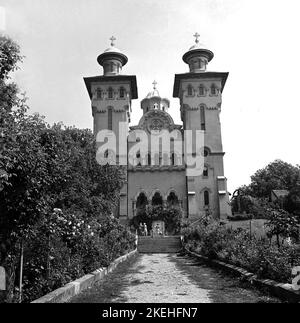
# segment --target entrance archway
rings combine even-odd
[[[148,204],[148,200],[146,195],[144,194],[146,193],[141,192],[138,197],[136,203],[136,208],[139,209],[145,209]]]
[[[172,193],[171,191],[167,198],[167,202],[168,206],[178,206],[179,204],[179,200],[175,192],[172,191]]]
[[[160,193],[158,192],[156,192],[152,198],[152,205],[155,206],[159,205],[163,205],[163,199]]]

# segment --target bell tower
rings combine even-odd
[[[222,145],[220,116],[223,90],[229,73],[207,71],[207,65],[214,58],[214,53],[198,41],[200,36],[197,32],[195,35],[195,43],[182,57],[183,61],[189,66],[189,72],[184,74],[176,74],[174,84],[173,93],[173,97],[179,98],[180,102],[181,118],[183,122],[184,130],[192,130],[193,134],[197,129],[204,138],[204,146],[201,153],[204,160],[204,167],[202,173],[196,176],[186,176],[186,181],[188,197],[188,214],[191,219],[196,219],[202,214],[210,214],[215,218],[219,218],[224,219],[231,214],[227,189],[226,179],[224,175],[223,160],[224,153]],[[193,154],[197,156],[198,153],[193,145]]]
[[[128,130],[131,113],[131,99],[138,99],[136,75],[121,75],[122,69],[128,61],[128,57],[115,46],[116,37],[111,37],[111,46],[98,56],[97,61],[103,68],[103,75],[83,78],[91,101],[93,121],[93,129],[95,137],[102,130],[108,130],[115,135],[116,141],[116,164],[125,165],[121,161],[127,161],[127,140],[126,133],[120,133],[120,124]],[[119,211],[120,216],[127,215],[127,184],[122,189],[120,194],[121,196]],[[102,145],[97,143],[98,147]]]

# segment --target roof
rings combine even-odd
[[[173,91],[173,97],[178,98],[179,94],[180,84],[182,80],[191,79],[197,79],[202,80],[200,79],[217,78],[221,78],[221,92],[222,92],[229,74],[228,72],[203,72],[199,73],[193,73],[175,74],[174,84]]]
[[[84,80],[87,89],[91,100],[92,99],[91,84],[97,82],[101,83],[112,82],[125,81],[129,81],[131,90],[132,99],[137,99],[138,97],[137,85],[136,76],[134,75],[116,75],[112,76],[103,76],[85,77]]]
[[[289,191],[287,190],[272,190],[272,193],[278,198],[287,196],[289,193]]]

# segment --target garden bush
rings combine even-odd
[[[211,259],[219,259],[224,261],[244,268],[258,275],[258,277],[271,279],[285,283],[291,283],[291,270],[293,266],[300,265],[300,248],[296,245],[282,245],[270,244],[270,240],[266,238],[259,239],[250,235],[249,231],[242,229],[235,230],[221,226],[217,223],[211,223],[206,226],[201,224],[193,228],[187,228],[183,229],[185,247],[190,250],[208,257]]]

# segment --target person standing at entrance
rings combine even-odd
[[[147,226],[145,222],[144,224],[144,235],[147,236],[148,234]]]

